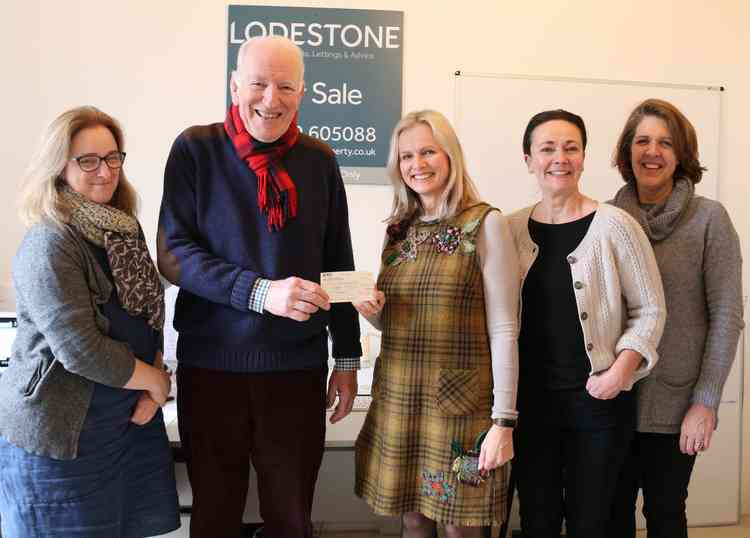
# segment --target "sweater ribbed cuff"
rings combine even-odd
[[[232,289],[230,299],[230,303],[232,307],[238,310],[246,312],[248,308],[251,287],[259,275],[247,270],[244,270],[239,273]]]

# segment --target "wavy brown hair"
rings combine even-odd
[[[653,116],[662,119],[666,124],[671,136],[677,162],[673,179],[686,178],[695,183],[699,183],[706,168],[702,166],[699,160],[697,137],[693,126],[677,107],[666,101],[658,99],[647,99],[638,105],[630,114],[621,133],[613,154],[612,165],[617,167],[624,181],[629,182],[635,182],[635,177],[632,166],[632,158],[631,149],[635,133],[640,122],[647,116]]]

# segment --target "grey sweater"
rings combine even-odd
[[[744,325],[742,319],[741,258],[739,239],[727,213],[719,202],[694,195],[692,185],[686,180],[678,180],[670,199],[656,207],[639,207],[633,187],[627,184],[617,195],[613,202],[627,211],[640,222],[651,241],[663,281],[668,314],[663,335],[658,348],[660,360],[648,377],[638,383],[638,431],[671,434],[679,433],[683,417],[692,403],[699,403],[714,409],[718,408],[723,388],[733,362],[740,333]]]
[[[0,379],[0,436],[29,452],[58,459],[76,458],[79,436],[93,394],[94,382],[121,388],[129,381],[135,367],[134,358],[127,345],[108,337],[109,323],[99,307],[108,301],[113,288],[82,237],[69,226],[59,227],[47,222],[34,225],[28,230],[14,258],[13,277],[16,292],[18,327],[9,366]]]

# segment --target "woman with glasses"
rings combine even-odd
[[[29,227],[14,259],[13,274],[17,305],[18,328],[9,365],[0,380],[0,517],[3,537],[26,537],[133,538],[163,534],[180,526],[173,465],[160,406],[165,402],[171,385],[162,365],[163,291],[136,217],[137,196],[123,171],[123,134],[117,121],[93,107],[79,107],[61,114],[48,128],[28,170],[22,194],[22,217]]]

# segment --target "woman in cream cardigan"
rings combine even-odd
[[[543,198],[536,204],[510,215],[510,223],[521,264],[522,308],[519,342],[520,372],[518,399],[519,425],[514,434],[516,457],[513,470],[519,493],[522,529],[525,536],[557,537],[564,517],[569,538],[602,537],[614,492],[615,481],[634,430],[634,401],[630,392],[633,382],[647,375],[658,359],[656,349],[664,326],[665,308],[661,281],[651,247],[639,225],[623,211],[585,196],[578,187],[584,164],[586,133],[582,118],[561,109],[536,114],[527,125],[523,140],[524,158],[530,173],[536,176]]]

